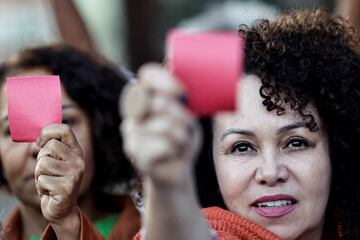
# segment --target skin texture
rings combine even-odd
[[[19,198],[23,215],[26,218],[31,218],[31,213],[36,214],[40,206],[43,215],[48,222],[52,223],[56,231],[56,226],[65,224],[62,228],[69,229],[75,228],[75,234],[78,230],[76,227],[79,220],[77,217],[77,197],[87,195],[94,175],[94,161],[92,153],[92,143],[90,123],[87,116],[83,110],[69,97],[64,89],[62,89],[63,122],[68,124],[52,125],[47,127],[42,130],[37,143],[18,143],[12,142],[9,133],[7,117],[6,96],[6,89],[4,84],[0,90],[1,103],[0,104],[0,114],[1,120],[0,127],[1,131],[0,138],[0,152],[4,175],[7,181],[10,192]],[[45,75],[50,73],[43,69],[34,69],[36,70],[22,72],[22,75]],[[34,234],[34,229],[25,225],[24,236]],[[61,231],[63,234],[67,231]]]
[[[331,168],[327,137],[320,124],[320,131],[312,132],[304,126],[298,113],[294,112],[279,116],[274,112],[269,112],[262,106],[259,91],[261,83],[260,79],[253,75],[249,75],[240,80],[238,92],[237,107],[236,113],[224,113],[215,117],[214,125],[213,156],[219,185],[225,204],[229,210],[247,218],[271,231],[284,239],[320,239],[324,220],[324,215],[328,200],[330,190]],[[297,201],[295,210],[288,214],[275,218],[265,217],[258,214],[252,204],[257,199],[264,196],[270,196],[277,194],[285,194],[293,196]],[[318,114],[311,104],[306,109],[316,116],[316,121],[320,123]],[[298,126],[281,131],[285,126]]]

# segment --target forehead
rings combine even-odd
[[[229,113],[220,113],[214,118],[215,122],[215,127],[224,129],[232,127],[240,127],[254,130],[259,129],[263,130],[268,129],[276,129],[289,124],[302,121],[302,118],[297,111],[293,111],[285,106],[286,114],[278,116],[275,110],[269,111],[263,106],[262,101],[264,100],[260,95],[261,80],[257,76],[251,75],[246,75],[238,82],[237,88],[236,111]],[[309,104],[305,109],[314,116],[317,123],[319,123],[318,113],[312,104]]]

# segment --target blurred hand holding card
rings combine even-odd
[[[167,64],[170,68],[170,70],[179,80],[183,82],[187,95],[187,104],[190,110],[200,116],[208,116],[220,111],[228,111],[235,110],[235,97],[237,81],[239,80],[243,71],[243,39],[235,33],[215,32],[189,32],[178,30],[172,32],[168,35],[167,42]]]
[[[21,76],[17,77],[7,77],[7,92],[8,114],[9,125],[11,137],[14,142],[34,142],[39,136],[41,129],[51,124],[62,122],[62,111],[61,88],[60,80],[59,76]]]

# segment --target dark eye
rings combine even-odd
[[[250,143],[246,142],[240,142],[236,143],[233,147],[232,146],[231,153],[244,153],[254,150],[254,148]]]
[[[307,141],[301,138],[293,138],[291,139],[287,142],[285,147],[287,148],[296,149],[302,149],[308,147],[309,145]]]
[[[72,126],[75,122],[75,120],[71,118],[63,117],[62,122],[64,124],[68,124],[66,125]]]
[[[10,135],[10,131],[9,127],[5,127],[2,131],[2,135],[5,136],[9,136]]]

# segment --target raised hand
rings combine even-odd
[[[143,89],[136,92],[136,99],[127,99],[125,92],[122,105],[131,104],[124,107],[130,110],[138,111],[136,114],[125,114],[121,129],[124,139],[124,148],[138,170],[144,177],[148,177],[159,185],[180,184],[185,177],[188,178],[191,171],[192,163],[200,147],[201,139],[200,129],[194,117],[187,110],[179,100],[184,94],[183,88],[164,68],[156,64],[147,64],[140,69],[138,74],[139,82],[135,87]],[[137,106],[144,103],[147,106]],[[138,112],[140,108],[142,112]]]
[[[69,126],[62,123],[62,125],[52,125],[43,129],[36,143],[41,149],[37,157],[37,164],[35,170],[35,178],[36,186],[41,202],[41,207],[43,215],[53,227],[59,239],[77,239],[80,227],[80,220],[77,208],[77,200],[82,178],[85,168],[82,150]]]

